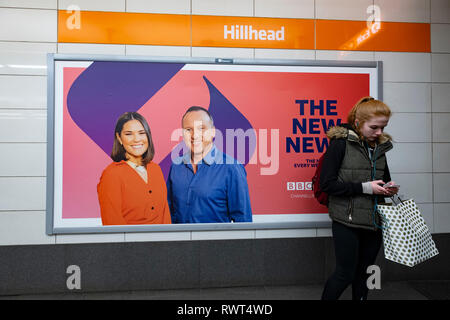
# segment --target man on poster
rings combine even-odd
[[[213,142],[215,135],[215,127],[210,113],[202,107],[194,106],[188,109],[182,118],[183,138],[185,143],[189,150],[172,163],[167,181],[168,195],[168,200],[172,218],[172,223],[209,223],[232,222],[252,222],[252,216],[246,170],[244,166],[218,149]]]

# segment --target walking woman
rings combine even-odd
[[[326,283],[322,296],[322,300],[336,300],[351,283],[352,287],[352,299],[357,300],[367,300],[368,289],[366,283],[368,276],[366,272],[368,266],[374,264],[382,242],[381,222],[376,210],[377,203],[384,201],[384,197],[390,197],[398,192],[398,187],[393,187],[386,159],[386,152],[392,149],[391,137],[383,132],[389,121],[391,114],[389,107],[382,102],[371,97],[366,97],[358,101],[349,113],[346,124],[330,128],[327,133],[330,142],[329,147],[324,157],[320,180],[320,185],[323,191],[329,194],[329,214],[332,220],[332,230],[336,261],[336,269]]]
[[[103,225],[153,224],[167,224],[172,222],[167,201],[167,191],[165,181],[159,165],[153,162],[154,150],[150,129],[144,117],[135,112],[126,112],[117,119],[114,135],[114,142],[111,157],[113,161],[103,172],[97,188],[102,220]]]

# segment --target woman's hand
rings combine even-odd
[[[383,188],[389,192],[388,196],[390,196],[390,197],[398,193],[399,189],[399,187],[392,187],[387,186],[387,187]],[[393,185],[391,186],[395,185],[395,182],[394,181],[390,181],[388,184],[389,185]]]
[[[375,181],[371,181],[371,185],[373,194],[379,195],[383,195],[388,196],[389,191],[382,186],[385,185],[385,182],[381,180],[377,180]]]
[[[381,180],[375,180],[377,181],[372,181],[371,183],[373,194],[382,195],[387,197],[391,197],[396,194],[398,193],[399,189],[398,187],[383,187],[385,184],[385,182]],[[392,181],[387,184],[391,185],[395,185],[396,184]]]

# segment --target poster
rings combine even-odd
[[[112,162],[110,156],[114,138],[114,128],[118,117],[126,111],[138,112],[145,117],[150,127],[155,149],[154,163],[158,163],[166,179],[171,164],[179,155],[183,143],[181,125],[182,116],[190,106],[200,106],[208,110],[213,118],[216,131],[215,146],[245,165],[253,219],[253,223],[300,222],[326,219],[327,208],[319,204],[313,196],[311,181],[318,160],[329,144],[325,134],[327,128],[345,122],[348,111],[363,96],[378,96],[378,71],[376,67],[313,65],[265,64],[258,59],[258,64],[231,64],[124,60],[55,59],[52,88],[54,124],[52,128],[53,142],[49,149],[53,162],[51,187],[54,195],[50,200],[53,228],[83,228],[102,227],[97,188],[102,171]]]

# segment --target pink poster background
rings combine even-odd
[[[317,114],[312,117],[328,120],[341,118],[345,122],[347,112],[360,97],[369,95],[369,74],[329,73],[317,73],[198,71],[181,70],[163,87],[138,110],[147,120],[151,129],[156,150],[154,162],[159,163],[181,139],[171,141],[172,132],[181,127],[181,118],[187,108],[195,104],[207,108],[210,101],[208,87],[203,79],[203,75],[248,119],[258,135],[261,129],[266,129],[269,134],[268,141],[270,142],[270,132],[275,129],[279,130],[279,169],[275,175],[261,175],[261,169],[268,166],[261,163],[259,155],[259,140],[254,156],[257,164],[248,163],[246,167],[253,215],[268,214],[287,214],[326,213],[327,209],[316,202],[310,190],[287,190],[287,182],[310,182],[315,168],[295,168],[294,164],[321,157],[318,152],[305,154],[292,152],[286,154],[286,137],[320,137],[316,134],[292,134],[293,119],[310,118],[309,109],[305,109],[306,114],[299,115],[299,106],[294,100],[313,100],[317,103],[321,100],[337,100],[338,116],[321,116]],[[97,196],[97,184],[103,170],[112,160],[74,123],[67,110],[67,95],[72,84],[84,69],[80,68],[66,67],[63,73],[64,78],[63,95],[64,103],[63,120],[63,218],[99,218],[100,214]],[[104,133],[111,137],[112,144],[114,132]],[[270,154],[271,147],[270,143],[267,148]]]

